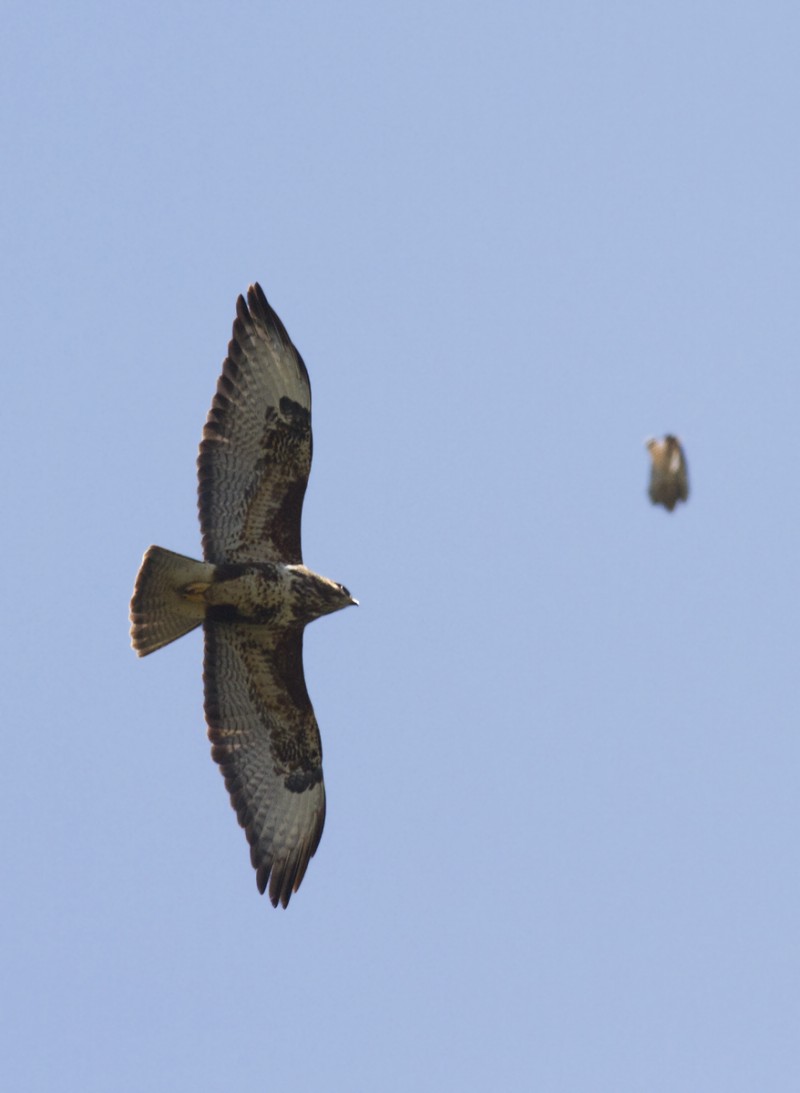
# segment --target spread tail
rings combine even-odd
[[[130,611],[132,646],[139,656],[144,656],[175,640],[200,625],[205,617],[205,607],[201,591],[212,579],[215,567],[209,563],[197,561],[153,545],[145,553],[136,581]]]

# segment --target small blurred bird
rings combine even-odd
[[[671,512],[679,501],[686,501],[689,494],[687,468],[684,452],[677,437],[668,434],[662,440],[650,439],[645,443],[652,460],[651,476],[649,486],[649,496],[653,504],[661,504]]]

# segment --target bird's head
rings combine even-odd
[[[286,567],[293,575],[293,587],[300,611],[308,620],[335,612],[358,603],[345,586],[320,575],[301,565]]]
[[[338,610],[350,606],[359,606],[359,601],[353,597],[349,590],[344,585],[333,582],[329,582],[333,587],[332,596],[333,610]]]

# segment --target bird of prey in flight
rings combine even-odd
[[[679,440],[674,435],[667,435],[661,440],[649,439],[646,444],[652,462],[649,489],[649,496],[653,504],[662,504],[669,512],[673,511],[678,501],[687,501],[689,492],[686,459]]]
[[[260,893],[268,888],[271,904],[287,906],[318,846],[326,817],[320,734],[304,678],[302,651],[304,627],[314,619],[357,603],[345,587],[306,568],[301,559],[301,516],[312,456],[310,381],[303,361],[257,283],[238,299],[232,337],[203,434],[198,461],[200,518],[204,561],[197,561],[153,545],[146,551],[137,577],[130,610],[132,646],[143,657],[203,624],[205,640],[204,675],[206,719],[213,758],[219,765],[241,826],[245,829]]]

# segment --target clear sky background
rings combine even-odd
[[[3,385],[2,793],[0,797],[0,1072],[9,1090],[492,1091],[639,1093],[800,1089],[800,795],[797,436],[800,388],[800,7],[790,2],[448,2],[13,3],[4,10],[0,56]],[[287,912],[259,897],[246,846],[204,734],[199,631],[142,662],[129,649],[127,606],[142,552],[151,542],[198,555],[195,456],[241,292],[257,278],[307,361],[314,394],[315,460],[303,521],[306,563],[351,588],[363,606],[314,624],[306,636],[306,677],[323,735],[329,808],[323,842]],[[672,516],[648,504],[646,437],[671,431],[685,441],[693,492]]]

